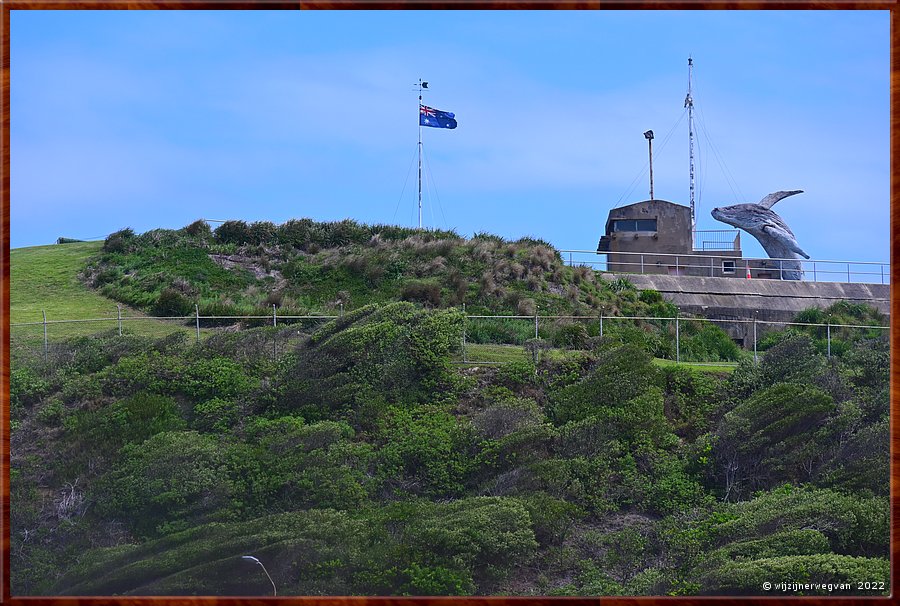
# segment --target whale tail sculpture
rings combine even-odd
[[[784,198],[803,192],[800,190],[791,190],[774,192],[766,196],[757,204],[742,204],[712,209],[711,214],[715,219],[744,230],[756,238],[763,247],[770,258],[781,259],[790,259],[809,258],[808,254],[799,246],[793,233],[781,217],[770,208]],[[800,262],[779,261],[781,278],[787,280],[802,280],[802,270]]]

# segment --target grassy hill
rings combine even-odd
[[[10,285],[10,320],[11,324],[42,322],[45,314],[48,321],[76,319],[107,319],[108,322],[60,324],[51,324],[47,335],[54,341],[70,337],[93,334],[116,327],[117,302],[88,287],[79,276],[90,260],[102,252],[103,243],[98,241],[19,248],[10,251],[11,280]],[[43,326],[12,327],[13,345],[33,347],[40,344],[43,338]],[[141,321],[140,331],[151,336],[163,336],[180,329],[169,322]],[[144,313],[125,305],[122,312],[124,317],[143,317]]]
[[[673,327],[662,320],[606,323],[601,338],[596,321],[543,323],[535,340],[533,322],[476,325],[461,311],[523,311],[635,313],[661,318],[672,311],[659,294],[601,280],[587,269],[566,267],[546,243],[356,225],[297,221],[285,225],[227,223],[213,233],[203,224],[142,234],[118,232],[103,243],[40,248],[15,258],[20,311],[30,298],[72,298],[53,313],[97,313],[112,300],[175,317],[196,303],[211,311],[253,311],[274,303],[282,311],[325,312],[344,301],[344,316],[324,323],[208,328],[205,338],[106,331],[58,340],[51,355],[15,358],[11,374],[11,578],[14,595],[268,595],[272,584],[244,554],[263,561],[280,595],[765,595],[761,582],[774,578],[833,583],[888,580],[888,345],[883,335],[846,334],[826,359],[815,327],[769,334],[760,363],[747,359],[721,331],[683,320],[681,351],[686,358],[739,360],[737,367],[694,369],[653,360],[673,347]],[[808,319],[870,313],[861,308],[839,306],[804,314]],[[492,365],[461,365],[464,331],[468,357],[490,358]],[[59,286],[42,291],[37,274]]]
[[[542,320],[538,336],[556,347],[583,347],[588,339],[600,336],[599,314],[669,318],[678,311],[655,291],[637,291],[626,279],[607,283],[588,267],[566,267],[559,253],[546,242],[531,237],[510,241],[484,232],[466,240],[454,232],[417,230],[393,226],[361,225],[349,220],[320,224],[303,218],[282,224],[226,222],[213,231],[201,221],[179,230],[155,230],[139,235],[127,229],[111,235],[83,273],[86,283],[107,297],[157,316],[190,316],[198,306],[201,316],[271,316],[274,308],[280,317],[336,314],[374,304],[408,301],[431,309],[458,308],[475,315],[586,315],[586,321]],[[682,327],[682,358],[700,361],[736,361],[742,353],[717,326],[686,322]],[[530,321],[485,319],[468,323],[466,340],[473,343],[521,345],[535,336]],[[674,324],[668,320],[621,323],[607,329],[642,340],[657,358],[674,358]],[[201,320],[203,327],[224,322]]]
[[[524,315],[580,312],[589,315],[604,308],[609,315],[621,310],[652,311],[634,296],[617,296],[615,288],[602,283],[590,269],[567,267],[556,250],[546,242],[529,237],[511,241],[489,234],[478,234],[467,240],[452,232],[416,230],[387,226],[361,225],[349,220],[335,223],[316,223],[304,219],[283,224],[226,222],[213,232],[203,223],[196,223],[180,230],[155,230],[137,236],[126,229],[109,237],[100,256],[89,268],[90,282],[108,296],[148,311],[154,309],[161,315],[178,313],[199,302],[203,316],[226,311],[233,315],[280,307],[285,314],[336,310],[341,302],[347,311],[369,304],[405,300],[436,308],[466,305],[470,313],[516,313]]]
[[[116,317],[116,303],[85,287],[78,277],[90,258],[101,252],[103,242],[85,242],[14,249],[10,251],[11,278],[10,291],[10,318],[12,323],[29,322],[41,322],[42,310],[46,311],[48,319],[88,318]]]

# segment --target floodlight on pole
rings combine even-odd
[[[652,155],[652,142],[654,135],[652,130],[647,130],[649,131],[644,132],[644,137],[648,140],[649,152],[649,159],[650,191],[650,199],[654,200],[653,185]]]
[[[260,560],[253,556],[245,555],[241,557],[242,559],[252,561],[260,565],[266,575],[272,584],[273,588],[273,597],[277,597],[277,590],[274,582],[265,567]]]

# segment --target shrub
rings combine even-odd
[[[242,469],[252,465],[252,458],[245,456],[233,456],[229,448],[214,437],[194,432],[169,432],[158,433],[141,444],[132,444],[124,447],[119,462],[114,469],[100,480],[95,491],[97,508],[102,514],[120,517],[128,521],[136,535],[148,537],[185,528],[206,521],[232,519],[237,516],[243,504],[240,499],[248,489]]]
[[[719,438],[714,453],[725,478],[725,489],[740,494],[742,490],[767,487],[787,481],[807,481],[828,447],[818,432],[828,417],[835,412],[835,404],[832,398],[817,388],[783,383],[759,391],[724,416],[718,431]],[[733,480],[727,470],[738,468],[746,486]]]
[[[821,473],[820,483],[865,494],[868,492],[876,495],[887,496],[890,487],[889,476],[890,446],[888,418],[883,418],[873,424],[862,427],[847,437],[842,438],[831,459],[827,461]]]
[[[274,244],[276,240],[277,229],[274,223],[266,221],[259,221],[249,225],[247,229],[247,243],[259,245]]]
[[[411,281],[404,284],[401,294],[401,299],[405,301],[411,301],[421,303],[431,307],[440,307],[441,303],[441,288],[439,283],[428,281]]]
[[[788,334],[782,341],[769,349],[763,357],[760,364],[761,380],[764,384],[795,381],[807,382],[820,373],[824,365],[824,357],[818,354],[810,338],[805,335],[794,335]]]
[[[311,219],[305,218],[303,219],[292,219],[280,225],[276,229],[276,236],[279,244],[292,246],[302,250],[306,250],[312,240],[312,233],[316,224]]]
[[[719,361],[737,361],[741,355],[741,350],[723,330],[711,322],[703,322],[696,333],[687,335],[682,333],[680,348],[682,359],[690,361],[714,362]]]
[[[179,389],[196,401],[202,401],[217,398],[229,399],[245,395],[252,389],[255,383],[244,371],[244,367],[240,363],[228,358],[219,356],[209,359],[200,359],[187,366],[184,375],[180,380]]]
[[[532,362],[526,361],[514,361],[502,364],[497,370],[496,381],[510,389],[514,389],[535,383],[535,368]]]
[[[866,387],[874,389],[880,389],[889,386],[890,352],[888,340],[883,338],[858,341],[843,357],[842,372],[856,387]]]
[[[230,220],[222,223],[214,230],[215,239],[219,242],[225,244],[229,244],[242,245],[250,242],[250,228],[246,222],[238,220]]]
[[[557,329],[554,334],[552,340],[554,347],[572,349],[586,349],[589,342],[589,337],[587,329],[583,323],[576,322],[574,323],[568,323],[564,324]]]
[[[508,344],[523,345],[528,339],[533,338],[534,332],[533,322],[520,319],[485,318],[468,320],[466,326],[466,338],[468,342],[480,344]]]
[[[49,381],[41,377],[30,368],[29,367],[11,369],[10,374],[10,403],[11,407],[30,406],[39,401],[43,396],[49,392],[51,386]]]
[[[574,524],[586,514],[582,509],[564,500],[555,498],[543,492],[539,492],[518,498],[529,514],[536,540],[543,546],[563,544]]]
[[[46,425],[57,425],[64,417],[66,410],[61,401],[57,399],[51,399],[44,402],[37,411],[36,418],[42,423]]]
[[[373,427],[387,408],[387,402],[409,405],[433,401],[447,394],[455,381],[450,361],[451,352],[456,351],[461,341],[462,313],[456,310],[425,311],[405,301],[381,307],[368,306],[346,313],[343,318],[328,323],[313,334],[307,346],[297,351],[295,363],[284,370],[280,379],[278,407],[298,412],[310,420],[343,418],[356,427]]]
[[[194,426],[203,431],[225,432],[229,430],[234,423],[238,420],[240,412],[239,408],[236,402],[220,398],[213,398],[194,406]]]
[[[720,549],[718,554],[712,556],[720,555],[730,560],[739,559],[754,559],[795,555],[806,555],[830,553],[831,547],[827,537],[819,531],[812,528],[799,529],[777,532],[765,537],[739,541],[731,543]]]
[[[202,219],[198,219],[184,228],[185,233],[192,237],[202,239],[200,240],[205,240],[212,235],[212,231],[208,223]]]
[[[641,290],[639,297],[639,300],[645,303],[650,304],[662,302],[664,301],[662,295],[659,291],[651,289]]]
[[[474,584],[469,573],[442,566],[423,566],[414,562],[401,572],[402,581],[398,589],[399,595],[416,596],[450,596],[471,595],[474,591]]]
[[[890,565],[887,559],[854,557],[831,554],[815,554],[766,558],[747,561],[741,560],[729,561],[701,576],[701,594],[752,595],[771,595],[772,591],[764,590],[764,583],[776,579],[789,579],[788,583],[810,584],[793,595],[839,595],[845,592],[833,590],[829,585],[849,584],[852,588],[845,593],[858,594],[857,584],[862,578],[878,587],[879,583],[885,589],[866,592],[872,595],[887,595],[890,585]]]
[[[431,406],[423,406],[412,410],[395,408],[391,409],[379,428],[378,439],[381,445],[378,454],[378,478],[390,492],[419,494],[433,496],[448,496],[457,495],[462,491],[464,478],[472,465],[468,453],[472,443],[471,434],[456,418],[441,409]]]
[[[124,228],[107,236],[104,242],[103,251],[110,253],[125,253],[130,252],[133,246],[135,237],[135,232],[130,228]]]
[[[480,412],[473,417],[472,422],[475,429],[482,437],[492,439],[501,438],[527,426],[531,426],[542,423],[544,419],[543,413],[539,406],[532,399],[515,398],[490,407]]]
[[[358,507],[368,499],[373,484],[370,471],[373,467],[371,445],[351,442],[356,433],[345,423],[327,421],[306,425],[300,417],[286,416],[275,419],[255,418],[244,425],[243,433],[247,441],[259,445],[258,463],[263,472],[259,481],[260,491],[255,497],[266,510],[288,510],[311,507],[349,509]]]
[[[643,392],[655,376],[656,370],[647,354],[630,345],[624,345],[600,353],[592,371],[580,381],[551,395],[553,401],[552,408],[553,417],[558,424],[586,418],[602,408],[619,407]]]
[[[713,535],[719,544],[763,538],[778,532],[808,529],[816,529],[827,537],[832,551],[849,555],[871,557],[887,557],[889,552],[889,525],[890,509],[886,498],[866,497],[825,489],[785,485],[769,492],[759,493],[753,500],[729,505],[725,511],[732,515],[716,526]]]
[[[721,409],[725,394],[731,391],[723,387],[722,378],[705,372],[694,371],[682,366],[672,366],[661,369],[660,375],[660,383],[664,391],[666,417],[672,424],[674,431],[683,437],[691,440],[709,430],[717,412]]]
[[[501,579],[513,568],[527,561],[537,547],[528,510],[517,500],[492,497],[475,497],[429,507],[422,503],[419,516],[407,526],[403,542],[426,562],[447,565],[468,571],[479,585]]]
[[[153,309],[153,313],[158,316],[182,317],[189,315],[195,310],[194,305],[182,292],[175,288],[170,287],[164,289],[159,295]]]

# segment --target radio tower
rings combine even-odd
[[[684,107],[688,109],[689,139],[690,182],[690,203],[692,234],[696,231],[695,206],[695,181],[694,158],[694,133],[693,110],[692,87],[692,70],[693,66],[691,56],[688,60],[689,70],[689,75],[688,90],[684,104]]]

